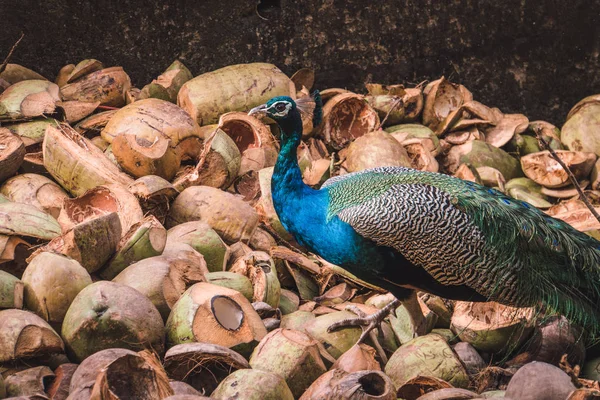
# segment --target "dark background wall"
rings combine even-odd
[[[230,64],[257,61],[273,62],[290,75],[300,67],[312,67],[317,73],[317,88],[344,87],[361,91],[365,82],[416,84],[426,79],[435,79],[443,75],[467,86],[478,100],[507,112],[522,112],[532,119],[545,119],[560,126],[571,106],[586,95],[600,93],[600,0],[399,0],[395,1],[333,0],[131,0],[109,1],[55,0],[0,0],[0,61],[22,31],[26,35],[11,61],[25,65],[53,79],[62,65],[90,58],[100,59],[106,66],[122,65],[138,88],[147,83],[178,57],[195,75]]]

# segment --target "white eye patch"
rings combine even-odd
[[[278,117],[285,117],[288,113],[290,110],[292,106],[292,104],[288,102],[279,102],[275,103],[269,107],[269,111],[273,116]],[[285,105],[285,108],[281,107]]]

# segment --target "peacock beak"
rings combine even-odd
[[[265,115],[266,113],[267,108],[266,104],[261,104],[263,105],[260,105],[251,109],[248,113],[249,116],[258,116]]]

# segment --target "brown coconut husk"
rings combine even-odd
[[[376,129],[379,125],[379,117],[376,111],[367,104],[363,96],[352,93],[343,93],[333,97],[324,104],[323,111],[323,121],[319,128],[318,134],[328,146],[338,150],[344,147],[350,142],[363,135]]]
[[[567,173],[554,158],[550,154],[548,150],[540,152],[529,154],[521,158],[521,166],[526,176],[543,186],[551,188],[558,188],[566,186],[571,183]],[[595,163],[597,158],[596,154],[587,152],[578,152],[563,150],[555,150],[556,154],[571,171],[577,180],[588,177]]]
[[[245,398],[254,400],[263,399],[293,400],[294,397],[284,379],[275,373],[253,369],[239,369],[231,374],[220,383],[211,396],[217,399],[229,399],[233,397],[239,396],[239,393],[243,393]]]
[[[69,123],[69,124],[73,124],[87,117],[93,113],[97,108],[100,104],[100,102],[93,102],[71,101],[63,101],[59,102],[56,102],[56,106],[61,109],[65,116],[65,121]]]
[[[523,132],[528,128],[529,122],[526,116],[519,114],[504,114],[503,118],[494,126],[488,129],[484,130],[486,142],[496,147],[502,147],[510,141],[515,134],[519,134]]]
[[[56,106],[56,102],[60,101],[57,85],[46,80],[27,80],[13,84],[0,94],[0,121],[15,121],[24,120],[54,113]]]
[[[433,393],[441,393],[442,390],[447,389],[453,390],[455,394],[463,392],[469,392],[464,389],[453,388],[449,383],[441,379],[429,376],[417,376],[404,384],[398,388],[397,395],[406,400],[413,400],[426,398],[426,395],[431,394],[430,396],[434,396]],[[444,397],[440,397],[438,400],[444,399]],[[457,398],[462,400],[462,397]],[[476,396],[474,393],[470,392],[472,394]],[[437,397],[433,397],[435,400]],[[471,398],[470,396],[465,398]]]
[[[46,389],[55,376],[51,369],[46,366],[39,366],[31,368],[6,376],[5,380],[6,390],[6,395],[10,397],[25,396],[46,396]]]
[[[321,305],[326,305],[324,306],[339,304],[343,303],[349,300],[353,297],[356,292],[356,288],[353,287],[347,283],[343,282],[330,288],[322,295],[314,298],[315,301]]]
[[[60,93],[63,101],[74,100],[89,102],[98,102],[104,106],[120,107],[125,105],[125,94],[131,86],[131,82],[129,77],[125,72],[122,67],[111,67],[92,72],[60,88]]]
[[[352,400],[369,400],[373,399],[389,400],[396,399],[396,389],[390,379],[383,373],[379,371],[359,371],[348,374],[340,370],[334,369],[321,376],[300,398],[300,400],[334,399],[339,400],[345,399]]]
[[[56,218],[58,217],[64,200],[70,196],[56,183],[44,176],[35,174],[20,174],[8,180],[0,187],[0,193],[10,200],[19,203],[32,205]]]
[[[32,237],[46,240],[50,240],[59,236],[61,232],[61,228],[56,219],[33,206],[24,204],[7,201],[8,202],[0,202],[0,235],[12,235]]]
[[[70,363],[66,363],[61,365],[56,368],[54,372],[55,376],[53,381],[47,388],[46,392],[49,397],[54,400],[66,400],[69,394],[69,389],[71,380],[74,374],[78,367],[77,364]]]
[[[23,307],[24,291],[24,283],[16,277],[4,271],[0,270],[0,309],[9,309],[13,308],[20,309]]]
[[[25,146],[22,140],[8,129],[4,128],[0,128],[0,147],[2,150],[0,153],[0,183],[12,176],[18,171],[24,159],[26,153]]]
[[[77,123],[74,128],[77,132],[87,137],[91,137],[96,135],[100,135],[101,132],[108,123],[112,117],[119,110],[109,110],[94,114]]]
[[[12,236],[0,235],[0,269],[20,278],[27,265],[26,259],[30,256],[33,251],[29,243],[16,236]]]
[[[74,65],[66,79],[66,83],[71,83],[93,72],[98,71],[104,68],[103,63],[95,59],[85,59]]]
[[[277,150],[278,146],[269,128],[258,119],[243,112],[230,112],[222,115],[219,119],[219,126],[227,135],[233,139],[241,153],[244,153],[247,149],[265,147]]]
[[[230,271],[241,274],[248,277],[251,281],[254,289],[253,302],[264,302],[276,309],[279,305],[281,288],[273,260],[268,253],[257,251],[253,251],[239,258],[230,269]]]
[[[179,193],[172,184],[160,177],[153,175],[148,175],[138,179],[129,186],[128,190],[138,199],[144,215],[152,215],[163,225],[170,207],[170,203]]]
[[[600,229],[600,224],[587,207],[584,202],[578,199],[570,199],[572,200],[563,201],[547,209],[546,213],[551,216],[566,222],[575,228],[584,232]],[[600,207],[594,207],[596,212],[600,212]]]

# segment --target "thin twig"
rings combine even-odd
[[[387,120],[389,116],[397,107],[403,103],[403,102],[402,98],[399,97],[395,99],[394,100],[390,109],[387,113],[385,117],[381,122],[377,130],[381,130],[383,126]]]
[[[20,37],[15,43],[10,50],[8,54],[1,65],[0,66],[0,73],[4,72],[11,57],[13,53],[21,41],[24,37],[24,32],[23,34],[22,32]]]
[[[589,201],[587,197],[579,185],[575,177],[571,171],[566,165],[558,156],[554,150],[549,145],[541,135],[542,128],[537,128],[539,129],[535,129],[535,133],[538,140],[544,149],[549,151],[550,155],[554,158],[566,172],[570,180],[578,192],[582,200],[588,208],[594,217],[600,222],[600,216],[597,212],[593,206]]]

